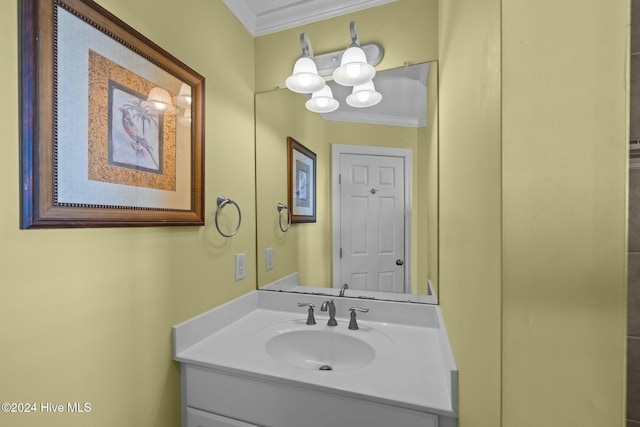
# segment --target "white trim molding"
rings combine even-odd
[[[280,2],[274,3],[274,8],[264,10],[264,5],[269,0],[262,0],[262,12],[257,12],[251,8],[251,0],[222,0],[225,4],[254,37],[260,36],[334,17],[393,2],[397,0],[317,0],[297,1],[284,5]]]

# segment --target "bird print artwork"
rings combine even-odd
[[[108,151],[108,163],[113,166],[161,175],[163,172],[165,152],[164,147],[164,137],[165,115],[152,107],[141,92],[146,92],[146,89],[138,92],[119,83],[110,80],[108,106],[109,110]]]
[[[134,150],[137,156],[142,157],[146,157],[147,153],[156,166],[159,167],[158,162],[155,158],[153,152],[153,148],[149,143],[143,132],[133,122],[130,111],[124,106],[119,108],[119,110],[122,114],[122,124],[125,131],[130,139],[128,142],[133,150]]]

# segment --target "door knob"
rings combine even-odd
[[[396,265],[401,266],[405,263],[404,262],[402,259],[397,259],[396,261]]]

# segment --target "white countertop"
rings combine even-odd
[[[326,326],[328,315],[316,309],[316,325],[306,325],[307,309],[297,307],[296,302],[313,302],[318,308],[327,297],[256,291],[174,327],[175,360],[216,370],[252,376],[273,381],[342,394],[382,403],[448,416],[456,416],[457,386],[457,371],[437,306],[340,298],[335,299],[338,327]],[[377,340],[377,356],[370,364],[359,368],[339,371],[314,371],[287,365],[271,357],[264,349],[265,342],[279,329],[292,327],[302,330],[309,328],[345,333],[370,342]],[[348,331],[348,308],[354,306],[369,308],[371,312],[358,314],[359,331]]]

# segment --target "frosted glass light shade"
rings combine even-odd
[[[321,90],[313,93],[312,98],[307,101],[305,105],[307,109],[313,112],[318,113],[328,113],[336,110],[339,106],[339,102],[333,98],[332,90],[329,86],[325,85]]]
[[[184,82],[181,86],[179,93],[177,97],[177,104],[185,108],[191,105],[192,101],[191,91],[191,87],[189,86],[185,83]]]
[[[192,120],[191,112],[191,108],[187,108],[184,112],[183,116],[179,118],[178,122],[182,125],[187,127],[191,125],[191,118]]]
[[[168,91],[160,87],[154,87],[150,92],[147,101],[148,105],[157,110],[162,111],[172,111],[173,107],[173,104],[171,96]]]
[[[354,86],[352,94],[347,97],[346,100],[347,104],[352,107],[359,108],[371,107],[379,103],[382,99],[382,94],[376,91],[372,80],[362,85]]]
[[[344,86],[352,86],[361,85],[369,81],[374,77],[376,72],[374,67],[367,63],[366,55],[362,49],[358,46],[350,46],[344,53],[341,59],[341,65],[333,72],[333,80],[337,83]]]
[[[315,62],[309,56],[302,56],[295,63],[292,75],[287,78],[285,84],[293,92],[306,94],[315,92],[321,89],[325,86],[325,80],[319,76]]]

